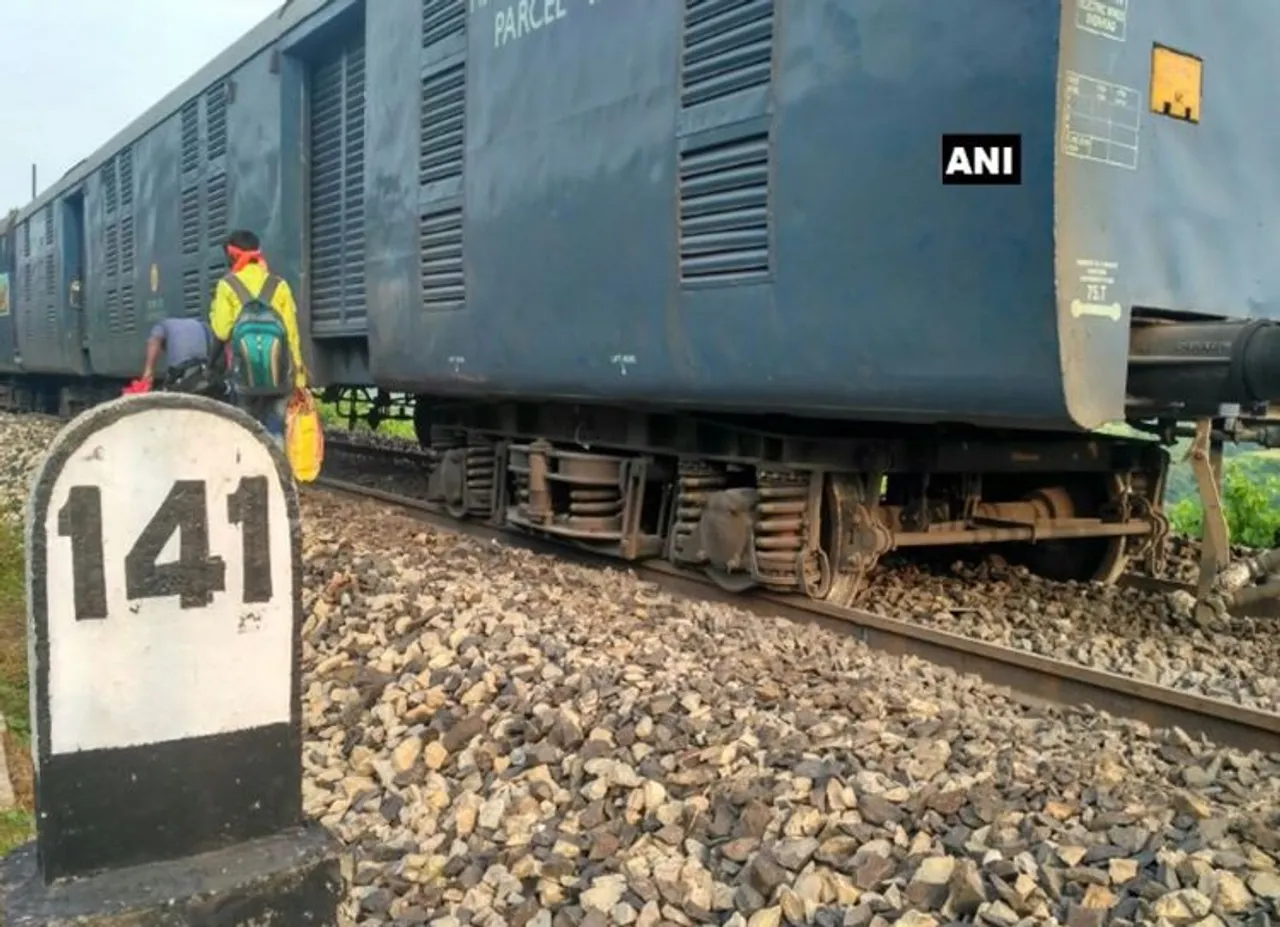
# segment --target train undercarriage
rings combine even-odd
[[[427,496],[457,518],[475,518],[548,536],[627,560],[659,558],[702,570],[724,589],[737,592],[758,588],[846,605],[854,603],[876,563],[896,550],[994,545],[1008,558],[1052,579],[1112,582],[1135,559],[1154,572],[1160,569],[1169,525],[1160,508],[1169,455],[1154,442],[1095,435],[1038,435],[881,426],[843,426],[850,437],[832,437],[832,423],[764,422],[547,404],[441,405],[421,400],[414,420],[419,440],[430,451]]]

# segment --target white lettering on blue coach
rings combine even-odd
[[[554,25],[566,17],[572,10],[575,3],[581,4],[582,0],[515,0],[495,8],[492,14],[493,21],[494,48],[497,49]],[[490,0],[469,0],[469,10],[472,15],[479,13],[489,16]],[[586,0],[588,6],[593,7],[604,0]]]
[[[517,2],[495,12],[494,47],[499,48],[539,30],[553,25],[567,15],[563,0],[517,0]]]

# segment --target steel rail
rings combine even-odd
[[[372,457],[396,459],[402,459],[406,461],[424,461],[428,459],[427,453],[422,449],[416,446],[403,448],[391,447],[385,445],[371,444],[336,437],[328,433],[325,438],[326,450],[333,449],[355,456],[362,455]]]

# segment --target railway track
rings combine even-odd
[[[728,594],[697,572],[685,570],[661,560],[626,564],[640,576],[679,594],[732,604],[762,614],[820,625],[838,633],[852,635],[872,648],[892,654],[910,654],[936,664],[976,675],[988,683],[1007,688],[1024,702],[1041,706],[1085,706],[1160,728],[1175,727],[1226,746],[1280,754],[1280,715],[994,644],[861,610],[766,593]],[[564,558],[568,554],[589,563],[618,567],[618,561],[533,535],[474,521],[459,521],[446,514],[443,508],[417,498],[323,476],[308,489],[386,503],[436,527],[474,537],[523,546]],[[371,453],[379,456],[411,458],[414,452],[380,447]],[[1151,579],[1148,588],[1177,588],[1180,584]],[[367,446],[355,444],[352,449],[364,452]],[[1147,582],[1146,576],[1134,579],[1134,583]]]
[[[326,447],[353,454],[390,460],[402,460],[406,462],[419,462],[426,461],[430,455],[424,450],[413,446],[397,446],[369,443],[365,441],[354,441],[327,431],[325,438]]]
[[[343,452],[409,464],[427,462],[429,454],[417,447],[373,444],[362,441],[353,441],[334,434],[326,437],[329,447]],[[1182,592],[1194,596],[1196,592],[1195,584],[1128,572],[1117,581],[1121,586],[1159,594]],[[1280,600],[1273,599],[1254,603],[1250,607],[1239,610],[1238,614],[1256,617],[1280,618]]]

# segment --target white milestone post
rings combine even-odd
[[[27,517],[29,630],[34,756],[37,773],[37,842],[0,863],[5,924],[61,923],[164,906],[209,911],[212,897],[275,923],[331,924],[342,887],[332,837],[301,817],[301,547],[297,493],[284,455],[260,425],[238,410],[204,397],[162,393],[127,397],[85,412],[54,440],[33,486]],[[71,880],[76,892],[49,890],[53,880]]]

